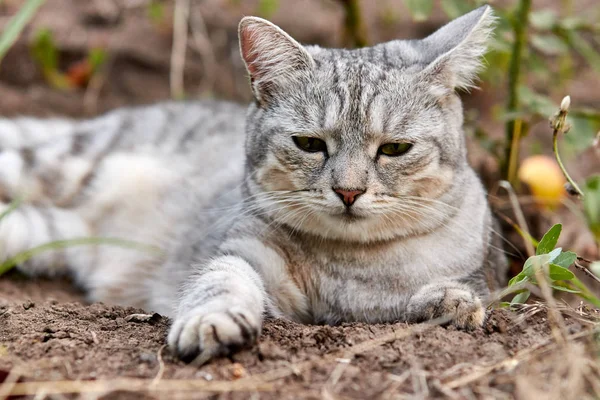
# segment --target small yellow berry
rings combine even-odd
[[[565,179],[556,161],[551,157],[544,155],[537,155],[526,158],[521,165],[518,174],[519,179],[530,187],[533,196],[538,204],[551,207],[558,205],[561,201],[566,192],[564,187]]]

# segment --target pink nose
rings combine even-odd
[[[344,203],[348,207],[352,205],[360,195],[364,194],[366,192],[363,190],[352,190],[338,189],[334,189],[334,190],[338,196]]]

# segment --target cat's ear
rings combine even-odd
[[[452,21],[421,41],[421,47],[424,60],[429,61],[422,73],[449,89],[468,89],[474,86],[474,82],[482,65],[482,59],[487,50],[488,41],[493,32],[496,19],[490,6],[483,6]]]
[[[241,55],[244,61],[250,76],[253,93],[259,103],[267,102],[278,89],[286,84],[311,70],[314,66],[314,61],[305,48],[277,26],[266,20],[256,17],[244,17],[239,24],[239,38]]]

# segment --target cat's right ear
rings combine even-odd
[[[279,88],[307,73],[314,67],[314,61],[302,45],[296,41],[280,28],[268,21],[257,17],[244,17],[239,24],[239,39],[241,55],[244,61],[250,77],[253,93],[259,104],[266,104]]]

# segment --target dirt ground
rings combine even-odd
[[[5,382],[0,391],[11,388],[13,394],[47,394],[51,399],[53,391],[75,393],[86,398],[125,399],[152,398],[226,398],[303,399],[441,397],[459,398],[579,398],[590,389],[588,380],[598,380],[586,364],[594,349],[593,317],[588,313],[580,315],[573,311],[565,319],[565,329],[570,338],[567,348],[560,348],[551,338],[545,307],[531,304],[516,313],[505,310],[492,310],[484,328],[469,333],[439,326],[398,324],[370,325],[357,323],[338,326],[306,326],[279,320],[267,320],[258,344],[253,348],[198,368],[178,361],[163,345],[170,321],[158,315],[139,317],[143,310],[96,304],[87,305],[81,302],[81,296],[65,282],[28,280],[14,275],[0,281],[0,380]],[[34,382],[47,382],[42,386],[35,386]]]
[[[547,309],[539,304],[528,305],[517,311],[491,310],[484,328],[469,333],[439,326],[396,324],[378,325],[350,324],[334,327],[300,325],[274,319],[266,322],[261,339],[256,347],[201,367],[182,364],[164,346],[169,320],[157,315],[144,315],[146,311],[99,304],[86,304],[82,295],[66,281],[31,280],[14,273],[0,277],[0,400],[10,393],[53,399],[73,398],[257,398],[275,399],[400,398],[584,398],[600,391],[600,372],[593,360],[597,353],[594,310],[560,306],[563,322],[550,324]],[[165,1],[164,18],[149,19],[146,0],[48,0],[0,66],[0,115],[69,116],[82,119],[121,106],[146,103],[170,98],[170,85],[173,2]],[[242,15],[256,14],[259,1],[206,0],[191,3],[190,19],[195,39],[190,39],[184,70],[186,97],[217,97],[240,101],[249,100],[247,80],[237,52],[236,25]],[[270,17],[302,42],[331,46],[344,45],[341,33],[342,11],[336,2],[316,0],[281,0],[280,10]],[[89,49],[100,46],[107,50],[108,61],[87,87],[63,91],[49,86],[30,56],[30,43],[41,28],[51,29],[60,55],[60,70],[65,71],[84,58]],[[376,42],[401,37],[423,37],[446,19],[440,12],[426,23],[410,23],[401,1],[363,2],[371,41]],[[477,107],[481,122],[491,131],[502,131],[502,125],[493,121],[489,108],[502,93],[484,88],[466,99],[468,109]],[[600,104],[597,91],[578,89],[576,99],[583,107]],[[0,1],[0,28],[23,1],[17,0]],[[585,253],[588,243],[576,227],[563,240]],[[532,228],[536,232],[546,229],[555,217],[534,214]],[[479,171],[493,179],[494,165],[476,157],[472,160]],[[584,70],[572,84],[574,88],[584,88],[597,79]],[[550,326],[558,327],[570,339],[563,345],[559,345]]]

